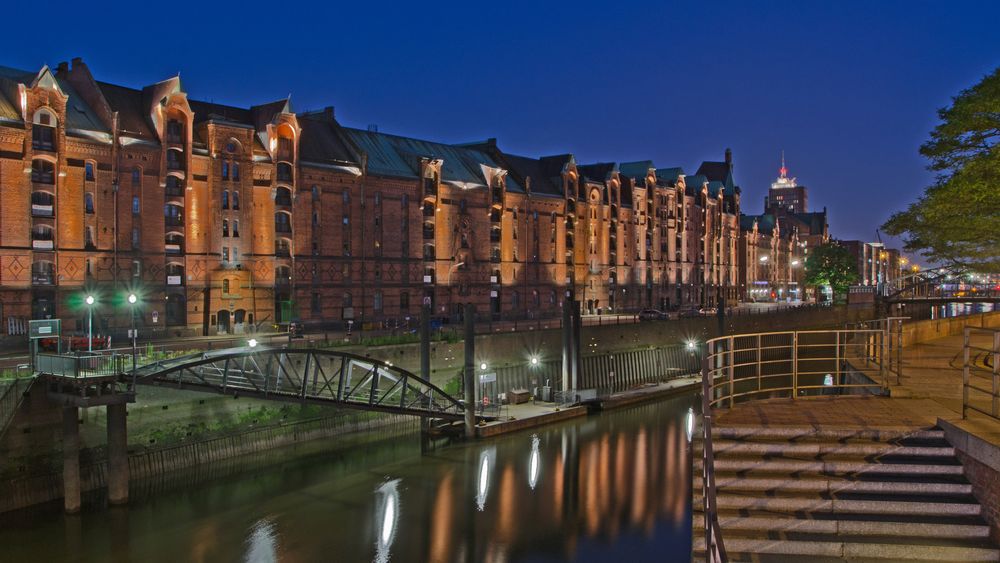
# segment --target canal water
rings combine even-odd
[[[343,450],[278,453],[283,462],[235,472],[220,472],[224,477],[186,483],[183,475],[153,493],[141,494],[127,507],[91,506],[78,516],[64,516],[57,506],[0,517],[0,561],[287,562],[337,561],[352,562],[495,562],[624,562],[691,560],[691,465],[689,441],[689,410],[694,404],[693,396],[682,396],[485,441],[444,446],[422,453],[417,434]]]

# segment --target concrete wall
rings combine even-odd
[[[965,476],[972,485],[974,495],[983,507],[982,515],[991,528],[991,536],[994,542],[1000,543],[1000,446],[977,436],[966,429],[961,421],[951,422],[938,418],[938,426],[944,430],[947,441],[955,448],[957,457],[962,464]]]
[[[904,324],[903,333],[903,346],[943,337],[961,335],[965,326],[969,326],[989,328],[1000,328],[1000,310],[988,313],[984,313],[940,319],[918,321]]]

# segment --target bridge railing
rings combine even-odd
[[[964,329],[963,352],[963,418],[967,418],[968,411],[971,410],[1000,420],[1000,329],[995,329],[967,326]],[[977,335],[985,335],[988,341],[986,346],[976,345],[972,338]]]
[[[126,355],[103,353],[52,354],[39,353],[36,358],[36,369],[38,373],[60,377],[73,378],[116,377],[131,368],[131,357]]]

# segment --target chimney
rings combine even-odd
[[[56,70],[57,75],[63,76],[67,71],[68,73],[68,63],[64,61],[59,63],[58,64]]]
[[[730,148],[725,149],[725,163],[728,165],[732,165],[732,152]]]
[[[333,119],[334,117],[334,107],[332,106],[326,106],[323,110],[323,115],[329,119]]]

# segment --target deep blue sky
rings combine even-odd
[[[138,87],[179,72],[190,97],[245,106],[291,95],[296,110],[333,105],[342,123],[363,127],[374,122],[383,131],[455,143],[495,136],[505,151],[535,156],[572,151],[580,162],[652,159],[659,166],[682,166],[691,174],[702,159],[721,160],[725,147],[732,147],[746,212],[760,212],[763,196],[776,175],[782,148],[791,173],[809,188],[812,208],[828,207],[834,237],[873,240],[875,228],[893,211],[915,198],[931,179],[917,150],[935,123],[936,109],[1000,64],[1000,2],[746,2],[676,3],[430,2],[402,4],[371,2],[130,2],[117,5],[40,1],[16,2],[6,8],[2,65],[33,68],[82,55],[99,79]]]

